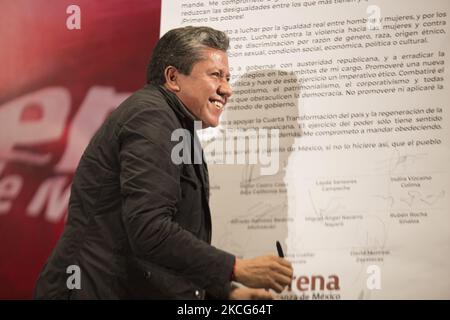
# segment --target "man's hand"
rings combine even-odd
[[[263,256],[250,259],[236,259],[236,264],[234,272],[235,281],[239,282],[248,287],[253,288],[259,288],[272,289],[279,293],[283,291],[283,288],[291,283],[293,272],[292,266],[290,262],[282,258],[271,255]]]
[[[268,291],[264,289],[258,289],[242,287],[234,287],[230,293],[229,298],[231,300],[273,300],[274,296]]]

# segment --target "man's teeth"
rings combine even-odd
[[[221,102],[217,101],[214,101],[213,103],[217,109],[223,110],[222,109],[224,108],[224,106]]]

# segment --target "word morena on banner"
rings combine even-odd
[[[68,89],[61,87],[49,87],[25,95],[8,102],[0,107],[0,125],[2,129],[2,136],[0,142],[0,214],[7,214],[27,183],[28,175],[17,173],[8,173],[10,166],[28,168],[47,173],[46,177],[34,191],[33,196],[26,206],[25,214],[30,217],[36,217],[43,212],[46,221],[54,223],[60,222],[66,213],[70,191],[70,185],[72,177],[82,153],[93,135],[103,122],[109,113],[114,110],[130,93],[118,93],[111,87],[94,86],[89,90],[75,115],[68,121],[72,105],[72,98]],[[60,142],[67,137],[66,144]]]

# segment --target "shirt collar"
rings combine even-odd
[[[185,122],[190,122],[190,126],[193,126],[195,120],[197,120],[194,115],[193,115],[179,98],[174,93],[170,91],[162,85],[159,85],[158,88],[163,95],[165,96],[169,103],[169,105],[176,113],[182,117]]]

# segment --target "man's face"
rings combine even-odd
[[[229,83],[230,75],[227,54],[220,50],[211,48],[207,48],[203,50],[204,59],[195,63],[190,74],[186,76],[178,72],[177,79],[177,83],[179,87],[179,91],[175,93],[178,97],[195,117],[203,122],[203,128],[212,127],[216,127],[219,123],[219,119],[228,99],[232,93]]]

